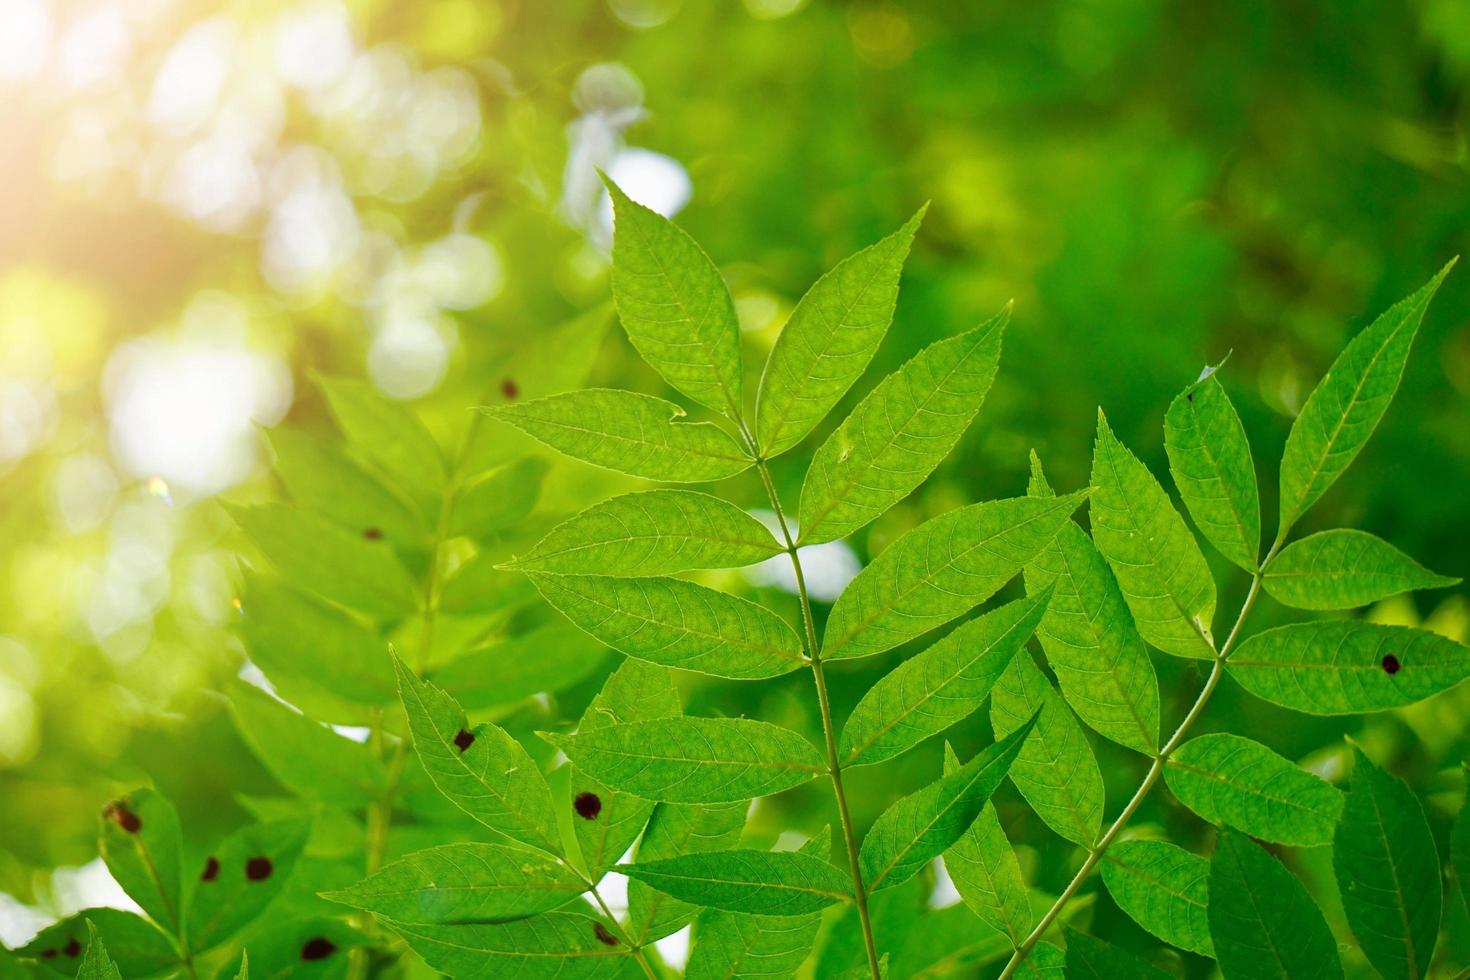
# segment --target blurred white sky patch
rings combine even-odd
[[[87,908],[104,907],[139,913],[143,910],[128,896],[113,877],[100,857],[83,866],[57,868],[52,873],[51,891],[54,901],[47,907],[25,905],[8,895],[0,893],[0,941],[11,948],[23,945],[49,925]]]
[[[126,67],[132,39],[122,12],[118,6],[110,5],[90,11],[70,26],[60,40],[58,54],[63,77],[72,88],[81,90],[98,85],[121,74]]]
[[[0,378],[0,469],[24,457],[45,442],[54,430],[57,418],[55,392],[45,381],[29,378]]]
[[[0,4],[0,81],[22,81],[36,76],[44,69],[49,59],[53,32],[53,24],[45,0],[3,0]]]
[[[457,343],[457,330],[453,321],[431,310],[403,313],[388,313],[376,330],[367,355],[367,372],[374,385],[390,397],[407,400],[423,396],[436,388],[445,375],[451,353]]]
[[[175,489],[200,494],[218,493],[246,477],[254,463],[257,444],[256,425],[274,425],[288,409],[293,392],[288,368],[277,358],[246,346],[244,309],[226,295],[210,293],[194,299],[173,336],[155,335],[129,340],[114,350],[104,371],[103,388],[114,453],[122,468],[135,477],[159,477]]]
[[[162,131],[173,134],[185,133],[199,126],[210,117],[230,69],[236,43],[237,32],[233,22],[222,17],[199,22],[188,29],[170,49],[158,70],[148,102],[148,115],[151,122]]]
[[[839,540],[798,548],[808,593],[812,600],[828,603],[834,602],[862,567],[857,555],[845,541]],[[779,588],[793,594],[797,593],[797,583],[789,557],[783,553],[744,570],[744,575],[755,585]],[[751,510],[750,514],[772,531],[779,539],[780,531],[776,515],[768,510]],[[792,536],[799,534],[799,527],[788,519]]]
[[[656,941],[654,945],[667,965],[676,970],[683,970],[687,963],[691,949],[692,925],[686,925],[675,933]]]
[[[281,78],[294,87],[311,92],[324,90],[339,80],[349,65],[356,49],[349,19],[345,9],[337,3],[325,3],[286,13],[275,26],[274,55],[276,69]]]

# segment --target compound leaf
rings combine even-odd
[[[1149,840],[1130,840],[1116,843],[1108,850],[1101,866],[1103,880],[1115,903],[1142,928],[1169,944],[1208,957],[1214,957],[1208,918],[1210,862],[1173,844]]]
[[[1218,825],[1229,825],[1253,837],[1287,845],[1308,847],[1330,843],[1343,803],[1341,792],[1314,774],[1306,772],[1258,742],[1232,734],[1208,734],[1184,743],[1169,757],[1164,772],[1166,783],[1177,798],[1202,818]]]
[[[1406,591],[1442,588],[1458,584],[1460,580],[1435,574],[1387,542],[1367,532],[1339,528],[1314,534],[1288,545],[1274,558],[1261,582],[1269,595],[1285,605],[1310,610],[1334,610],[1361,607]]]
[[[1355,763],[1350,787],[1333,842],[1333,865],[1347,921],[1367,959],[1385,980],[1416,980],[1429,974],[1442,914],[1441,862],[1422,804],[1406,784],[1375,765],[1360,749],[1355,749]]]
[[[624,980],[642,975],[627,946],[603,921],[581,913],[553,911],[533,917],[500,924],[437,925],[392,923],[392,927],[427,964],[439,973],[466,980],[500,980],[507,977],[554,977],[558,980]]]
[[[1325,920],[1302,883],[1266,851],[1235,830],[1221,829],[1214,855],[1210,862],[1208,917],[1211,938],[1222,975],[1231,980],[1341,978],[1343,974],[1336,943]]]
[[[1142,638],[1162,651],[1184,657],[1208,659],[1215,655],[1209,629],[1215,608],[1215,586],[1197,543],[1155,477],[1114,435],[1100,409],[1092,472],[1093,493],[1090,504],[1093,541],[1111,566]]]
[[[713,423],[676,421],[686,413],[678,405],[652,396],[611,389],[585,389],[534,400],[484,408],[486,413],[517,428],[563,454],[612,471],[661,482],[688,483],[716,481],[739,474],[753,464],[738,442]]]
[[[757,679],[777,676],[802,667],[802,641],[784,620],[754,602],[687,581],[670,578],[625,579],[600,576],[537,574],[531,577],[544,598],[574,624],[621,653],[662,665],[736,679]]]
[[[756,433],[764,457],[773,458],[801,441],[824,418],[864,372],[890,325],[896,303],[900,273],[927,205],[895,233],[843,260],[815,283],[797,304],[770,353],[760,383],[757,400]]]
[[[1049,542],[1087,495],[1082,492],[1062,497],[1046,498],[1021,497],[970,505],[939,516],[903,534],[856,576],[836,602],[824,630],[823,659],[853,658],[880,653],[950,621],[992,596]]]
[[[1349,620],[1293,624],[1268,630],[1249,638],[1230,656],[1227,666],[1232,677],[1251,693],[1285,707],[1317,715],[1353,714],[1385,710],[1410,704],[1454,686],[1470,675],[1470,649],[1438,634],[1416,629]]]
[[[801,917],[851,897],[850,877],[823,858],[795,851],[779,852],[741,849],[688,854],[663,860],[618,866],[619,871],[693,905],[759,915]]]
[[[619,790],[655,801],[703,804],[741,801],[782,791],[803,784],[827,769],[818,749],[796,732],[762,721],[727,718],[672,718],[658,721],[617,724],[573,735],[542,733],[544,737],[590,775]]]
[[[999,362],[1002,338],[1009,315],[1009,307],[980,327],[928,346],[872,390],[815,453],[800,494],[799,517],[802,545],[839,539],[861,528],[912,492],[941,463],[976,416],[993,381]]]
[[[870,689],[853,710],[843,728],[838,750],[844,767],[878,763],[899,754],[969,716],[978,709],[1016,652],[1022,648],[1044,612],[1049,595],[1045,593],[1010,603],[962,625],[924,651],[899,665]]]
[[[782,551],[769,530],[740,508],[709,494],[677,489],[660,489],[626,494],[598,503],[554,528],[525,554],[517,556],[508,566],[531,572],[548,572],[580,575],[657,576],[693,569],[742,567],[762,561]]]
[[[1192,518],[1208,540],[1229,560],[1252,574],[1257,567],[1261,526],[1258,486],[1250,447],[1241,420],[1212,370],[1174,399],[1165,416],[1165,446],[1173,479]]]
[[[687,233],[659,214],[630,199],[614,183],[604,180],[614,204],[615,223],[612,253],[612,290],[619,316],[633,346],[668,383],[698,403],[738,420],[742,410],[742,372],[739,322],[727,286],[711,259]]]
[[[953,845],[970,826],[1014,763],[1035,722],[1034,717],[972,758],[969,762],[939,780],[891,804],[874,823],[863,840],[859,855],[863,880],[870,892],[901,884]]]
[[[1280,470],[1280,542],[1297,519],[1334,483],[1367,442],[1395,394],[1414,339],[1428,305],[1454,263],[1453,259],[1426,285],[1379,316],[1347,345],[1305,402],[1288,435]]]

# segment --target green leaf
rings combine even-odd
[[[635,860],[641,864],[650,864],[681,855],[725,850],[738,845],[746,820],[748,801],[712,806],[661,803],[657,805],[639,843]],[[628,883],[628,931],[631,938],[642,946],[676,932],[693,919],[699,908],[635,878]]]
[[[1092,472],[1093,494],[1090,503],[1092,535],[1098,549],[1111,566],[1142,638],[1162,651],[1184,657],[1214,659],[1210,627],[1215,608],[1215,586],[1198,545],[1155,477],[1114,435],[1100,409]]]
[[[1174,399],[1165,416],[1165,446],[1173,479],[1192,518],[1205,536],[1225,557],[1248,572],[1257,570],[1261,525],[1257,480],[1248,439],[1237,413],[1211,367],[1203,376]]]
[[[727,718],[672,718],[658,721],[617,724],[573,735],[542,733],[544,737],[595,778],[619,790],[651,800],[668,802],[706,804],[741,801],[790,789],[828,771],[818,750],[798,733],[762,721]]]
[[[979,411],[994,378],[999,362],[1002,338],[1010,313],[1009,307],[978,328],[927,347],[874,388],[816,451],[802,488],[799,510],[801,544],[814,544],[843,537],[863,527],[912,492],[946,458]]]
[[[820,912],[804,916],[760,916],[710,909],[702,913],[695,928],[693,948],[685,970],[685,980],[745,980],[793,976],[812,951],[822,922]],[[800,853],[820,857],[831,852],[831,831],[827,828],[799,848]]]
[[[1065,975],[1066,957],[1065,951],[1055,944],[1047,941],[1041,941],[1034,946],[1029,957],[1021,965],[1017,973],[1018,977],[1040,980],[1064,980]]]
[[[537,574],[531,578],[545,599],[573,623],[602,642],[627,655],[666,666],[737,679],[761,679],[788,673],[803,665],[801,640],[785,621],[758,604],[690,582],[669,578],[624,579],[599,576]]]
[[[1346,918],[1367,959],[1385,980],[1415,980],[1429,975],[1442,914],[1441,861],[1421,802],[1406,784],[1375,765],[1360,749],[1355,749],[1355,764],[1350,787],[1333,842],[1333,865]]]
[[[306,510],[276,503],[245,508],[233,507],[229,510],[245,533],[290,583],[377,618],[390,619],[404,616],[418,608],[418,594],[413,582],[385,540],[368,540]]]
[[[1158,745],[1159,699],[1157,675],[1111,570],[1086,533],[1070,520],[1024,570],[1027,593],[1037,594],[1050,587],[1054,592],[1036,632],[1063,695],[1078,717],[1100,734],[1124,746],[1152,756]],[[1054,496],[1033,451],[1030,496]]]
[[[1184,743],[1168,758],[1164,773],[1166,783],[1177,798],[1202,818],[1217,825],[1228,825],[1259,839],[1294,846],[1310,847],[1330,843],[1343,803],[1341,792],[1314,774],[1306,772],[1260,743],[1232,734],[1208,734]]]
[[[1066,933],[1065,969],[1068,980],[1169,980],[1170,975],[1135,955],[1092,936],[1068,929]]]
[[[1346,620],[1294,624],[1266,631],[1249,638],[1230,656],[1227,667],[1232,677],[1252,694],[1285,707],[1317,715],[1352,714],[1385,710],[1410,704],[1457,685],[1470,675],[1470,649],[1435,633],[1415,629]]]
[[[901,884],[956,842],[970,826],[1005,777],[1035,723],[1034,717],[972,758],[968,763],[937,781],[893,803],[879,816],[862,841],[860,859],[863,881],[870,892]]]
[[[1014,498],[971,505],[943,514],[903,534],[862,570],[838,599],[824,628],[823,659],[860,657],[883,652],[956,618],[994,594],[1051,541],[1068,517],[1086,497],[1086,492],[1055,498]]]
[[[282,786],[305,798],[323,801],[351,809],[362,807],[379,800],[388,782],[383,764],[367,746],[344,737],[248,684],[237,682],[230,686],[230,704],[237,728],[249,747]]]
[[[319,916],[299,917],[283,921],[281,916],[272,915],[246,934],[242,940],[249,953],[252,972],[256,977],[274,980],[340,980],[348,975],[350,950],[369,944],[368,937],[340,919],[330,919]]]
[[[117,970],[126,978],[144,978],[167,974],[172,976],[180,964],[180,957],[171,940],[153,923],[133,913],[109,908],[91,908],[46,928],[14,952],[21,956],[47,960],[80,955],[94,936],[104,945]]]
[[[416,676],[395,657],[401,695],[417,756],[438,790],[477,821],[507,837],[559,854],[561,850],[549,787],[538,766],[519,743],[499,727],[488,723],[470,727],[462,708],[447,694]]]
[[[87,921],[88,940],[83,958],[76,975],[77,980],[122,980],[122,974],[107,952],[104,944],[99,937],[95,925]]]
[[[251,660],[263,671],[283,698],[320,718],[332,718],[344,701],[357,705],[381,705],[392,701],[396,694],[387,643],[358,618],[297,591],[277,578],[247,573],[245,595],[241,605],[240,631]]]
[[[1335,941],[1324,918],[1304,886],[1279,861],[1237,831],[1222,829],[1210,864],[1208,918],[1213,945],[1222,975],[1230,980],[1341,978],[1343,974]]]
[[[1470,909],[1470,792],[1468,792],[1453,826],[1450,843],[1450,856],[1452,873],[1460,891],[1463,904]],[[1470,789],[1470,773],[1462,763],[1462,775],[1467,775],[1466,781],[1467,789]]]
[[[452,843],[417,851],[389,864],[376,873],[344,889],[323,893],[324,898],[398,922],[443,924],[516,919],[547,911],[567,903],[586,889],[585,883],[569,867],[549,855],[497,843]]]
[[[979,974],[978,968],[1007,956],[1012,950],[1006,935],[985,926],[963,903],[924,912],[912,926],[895,934],[901,943],[894,958],[893,976],[918,980],[938,980],[955,977],[972,977]],[[869,976],[865,965],[863,976]]]
[[[1009,736],[1035,716],[1036,723],[1009,772],[1013,783],[1040,818],[1058,835],[1089,848],[1097,838],[1104,802],[1103,781],[1087,737],[1056,690],[1046,679],[1028,653],[1014,657],[992,692],[990,718],[997,737]]]
[[[615,790],[575,766],[570,766],[569,787],[574,830],[587,872],[595,879],[622,857],[643,830],[656,804]],[[682,711],[669,669],[629,659],[614,671],[582,716],[579,729],[583,733],[621,723],[677,717]]]
[[[439,599],[439,611],[455,614],[494,614],[505,615],[537,598],[537,593],[529,581],[519,573],[497,568],[504,556],[491,551],[482,551],[451,573],[444,583]]]
[[[519,429],[565,455],[613,471],[660,482],[690,483],[720,480],[746,471],[753,463],[743,449],[727,432],[712,423],[675,421],[686,413],[676,404],[650,396],[612,389],[585,389],[531,401],[483,409],[487,413]]]
[[[962,625],[917,656],[902,663],[872,687],[853,710],[843,728],[838,750],[844,767],[872,764],[892,758],[969,716],[978,709],[1016,652],[1022,648],[1045,610],[1049,593],[1012,602]]]
[[[422,495],[436,495],[445,484],[446,472],[443,457],[431,434],[414,413],[403,404],[389,400],[364,381],[344,378],[322,378],[319,382],[336,419],[352,447],[374,461],[394,481]]]
[[[613,200],[615,218],[612,257],[612,289],[619,316],[633,346],[669,384],[699,403],[735,419],[742,417],[742,372],[739,322],[727,286],[713,262],[688,234],[657,213],[629,199],[611,180],[603,179]]]
[[[579,683],[605,665],[609,654],[603,645],[579,629],[568,625],[553,625],[506,638],[464,654],[442,668],[432,671],[428,679],[458,701],[466,710],[475,711],[517,703],[539,693],[560,691]]]
[[[517,556],[509,565],[522,570],[586,575],[659,576],[692,569],[735,568],[760,562],[782,551],[769,530],[740,508],[711,495],[687,490],[660,489],[627,494],[598,503],[553,529],[526,554]]]
[[[430,530],[422,513],[405,502],[390,489],[336,448],[297,431],[277,427],[268,434],[276,458],[274,468],[294,502],[316,512],[356,534],[379,533],[391,541],[403,544],[417,544],[424,541]]]
[[[1142,928],[1170,945],[1208,957],[1214,957],[1208,918],[1210,862],[1175,845],[1160,841],[1130,840],[1116,843],[1108,850],[1101,866],[1103,881],[1116,904]]]
[[[1382,314],[1349,343],[1305,402],[1287,438],[1280,474],[1280,500],[1281,518],[1277,541],[1283,541],[1294,522],[1328,489],[1355,458],[1373,432],[1395,394],[1414,339],[1427,306],[1455,261],[1451,261],[1426,285]]]
[[[898,294],[899,277],[917,229],[927,209],[927,204],[895,233],[845,259],[819,279],[797,304],[771,351],[762,376],[757,401],[756,435],[764,457],[772,459],[798,443],[825,417],[865,371],[891,323]]]
[[[258,917],[287,886],[306,845],[312,824],[305,820],[283,820],[246,826],[232,833],[205,860],[194,885],[188,916],[189,948],[196,953],[210,949],[229,939]]]
[[[234,980],[248,980],[249,976],[249,962],[248,951],[242,953],[240,968]]]
[[[848,875],[823,858],[792,851],[727,850],[682,855],[671,859],[617,866],[620,871],[694,905],[760,915],[802,916],[851,898],[851,885]]]
[[[1018,944],[1030,930],[1033,919],[1029,899],[1016,855],[1001,826],[994,805],[987,802],[971,825],[944,854],[944,865],[956,890],[966,905],[985,923],[1009,936],[1013,946]],[[945,771],[947,775],[961,768],[951,747],[946,745]]]
[[[502,980],[509,977],[525,978],[554,977],[558,980],[609,980],[642,976],[627,946],[602,920],[573,912],[550,912],[543,915],[501,924],[437,925],[392,923],[392,927],[433,970],[461,980]]]
[[[454,502],[449,528],[449,536],[466,536],[483,540],[495,534],[517,526],[532,512],[539,498],[548,466],[544,459],[525,458],[495,469],[458,493]]]
[[[1403,592],[1454,586],[1462,580],[1435,574],[1387,542],[1371,534],[1357,530],[1341,529],[1319,532],[1287,546],[1271,563],[1261,582],[1268,594],[1285,605],[1310,610],[1334,610],[1361,607]]]
[[[183,930],[182,880],[181,863],[182,840],[177,812],[169,800],[153,789],[138,789],[108,804],[101,814],[99,849],[108,870],[127,894],[157,923],[176,936]]]

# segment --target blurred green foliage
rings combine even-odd
[[[231,601],[241,589],[235,529],[213,496],[250,503],[280,496],[252,424],[280,418],[265,409],[220,436],[248,447],[240,478],[192,490],[150,472],[128,440],[172,440],[177,430],[147,414],[128,424],[117,352],[139,338],[178,343],[228,320],[234,341],[289,373],[289,424],[323,434],[333,427],[313,376],[372,374],[374,341],[411,311],[440,342],[444,371],[410,400],[444,446],[464,438],[473,406],[592,383],[669,394],[597,310],[608,298],[605,231],[582,182],[626,145],[656,151],[687,175],[693,195],[678,219],[722,266],[743,320],[748,365],[760,363],[796,299],[822,271],[932,202],[908,263],[893,330],[847,406],[922,345],[975,324],[1013,297],[1017,302],[1000,375],[979,422],[926,486],[850,542],[863,560],[920,520],[964,502],[1021,494],[1033,446],[1059,488],[1085,485],[1097,405],[1155,472],[1163,472],[1162,410],[1203,365],[1231,356],[1223,377],[1252,437],[1269,516],[1284,434],[1307,392],[1351,334],[1470,243],[1470,9],[1456,0],[1387,3],[1070,0],[1027,4],[664,0],[445,2],[180,2],[122,14],[128,54],[99,82],[67,60],[66,33],[89,11],[62,1],[28,4],[48,18],[39,67],[0,79],[6,133],[0,144],[0,890],[29,903],[67,904],[50,870],[95,858],[97,811],[117,790],[151,781],[178,803],[192,852],[250,819],[250,799],[280,792],[238,737],[217,693],[243,663]],[[1353,470],[1309,515],[1301,531],[1350,525],[1381,534],[1431,568],[1463,576],[1470,547],[1470,276],[1451,275],[1428,316],[1395,406]],[[1442,844],[1461,793],[1470,697],[1465,691],[1366,722],[1300,718],[1224,688],[1213,710],[1330,776],[1340,773],[1346,733],[1426,793],[1431,823]],[[754,686],[685,684],[690,713],[748,715],[812,730],[810,690],[801,676]],[[199,111],[158,109],[161,65],[205,22],[233,31],[230,45],[200,48],[225,66],[221,94]],[[316,9],[345,23],[351,49],[336,81],[297,83],[280,25]],[[632,482],[552,459],[530,528]],[[997,807],[1034,880],[1060,888],[1068,861],[1011,791]],[[1464,641],[1470,610],[1463,589],[1383,604],[1370,615],[1384,622],[1422,622]],[[906,787],[869,768],[849,780],[860,826],[941,765],[934,743]],[[461,232],[493,249],[438,283],[425,250]],[[768,826],[828,824],[826,794],[811,789],[780,797]],[[1204,674],[1192,665],[1159,658],[1165,718],[1177,718]],[[521,731],[580,714],[603,675],[514,719]],[[833,672],[835,710],[843,716],[895,655]],[[210,135],[246,143],[239,167],[173,168]],[[1206,827],[1160,793],[1140,816],[1186,842]],[[1143,936],[1103,897],[1092,929],[1129,946]],[[1131,787],[1141,760],[1099,742],[1109,787]],[[499,428],[473,444],[484,462],[505,461],[530,448]],[[1235,608],[1248,578],[1211,554],[1224,608]],[[798,453],[773,464],[781,493],[794,500],[803,471]],[[1454,904],[1452,961],[1470,962],[1464,907]],[[321,191],[295,224],[281,217],[302,187]],[[960,730],[963,757],[990,740],[982,724]],[[730,493],[752,507],[764,498],[749,474]],[[248,169],[239,186],[189,182]],[[1331,894],[1329,866],[1299,869]],[[378,356],[412,363],[414,345]]]

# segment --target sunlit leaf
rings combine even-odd
[[[178,936],[184,925],[182,898],[182,840],[178,816],[172,803],[157,791],[145,788],[134,791],[107,804],[103,810],[100,825],[99,851],[112,876],[128,895],[158,924]]]
[[[336,448],[293,429],[277,428],[268,434],[275,456],[275,470],[293,500],[299,505],[309,508],[354,533],[372,535],[379,534],[395,543],[414,544],[422,542],[431,530],[422,512]]]
[[[799,916],[815,912],[851,897],[851,881],[846,873],[821,857],[790,851],[729,850],[689,854],[664,860],[619,866],[620,871],[694,905],[760,915]]]
[[[1103,880],[1115,903],[1141,927],[1171,945],[1206,956],[1214,956],[1208,919],[1210,861],[1164,841],[1130,840],[1116,843],[1107,851],[1101,866]]]
[[[796,305],[770,353],[761,380],[757,402],[756,435],[763,454],[771,459],[800,442],[832,409],[865,371],[887,330],[894,314],[900,273],[926,206],[895,233],[843,260],[815,283]]]
[[[699,403],[736,419],[743,409],[740,329],[732,299],[717,267],[689,235],[656,212],[630,199],[610,179],[604,181],[614,203],[615,222],[612,255],[612,289],[619,317],[634,347],[671,385]]]
[[[1235,830],[1221,829],[1210,865],[1208,915],[1210,933],[1221,972],[1227,979],[1278,978],[1282,980],[1311,980],[1315,978],[1341,978],[1343,974],[1335,941],[1324,918],[1302,883],[1269,853]]]
[[[1256,838],[1296,846],[1315,846],[1330,843],[1342,806],[1342,793],[1319,777],[1301,769],[1263,745],[1242,736],[1220,733],[1201,736],[1181,745],[1169,758],[1163,773],[1168,787],[1181,802],[1212,823],[1231,826]]]
[[[1027,592],[1035,595],[1050,587],[1053,594],[1036,632],[1065,699],[1084,723],[1100,734],[1136,751],[1152,754],[1158,745],[1159,699],[1157,675],[1112,572],[1085,531],[1069,520],[1047,546],[1024,569]],[[1031,458],[1032,473],[1028,494],[1040,497],[1054,496],[1034,451]]]
[[[743,801],[712,806],[662,803],[657,805],[639,843],[636,858],[637,863],[651,865],[678,857],[708,852],[722,852],[738,845],[746,820],[748,803]],[[656,890],[657,882],[632,875],[628,885],[628,934],[638,943],[649,943],[674,933],[694,919],[700,903],[691,904],[677,897],[678,889]]]
[[[463,535],[482,539],[520,524],[535,507],[548,466],[543,459],[525,458],[498,468],[461,490],[455,499],[449,526],[449,535]]]
[[[1390,596],[1413,590],[1445,588],[1460,583],[1460,579],[1436,575],[1387,542],[1371,534],[1349,528],[1320,532],[1288,545],[1274,558],[1261,582],[1266,591],[1279,602],[1297,608],[1320,610],[1348,609],[1368,605]]]
[[[1100,410],[1092,473],[1094,492],[1089,503],[1093,541],[1111,566],[1142,638],[1161,650],[1183,657],[1210,658],[1214,656],[1210,629],[1215,607],[1215,585],[1195,540],[1155,477],[1115,436]]]
[[[1429,975],[1443,910],[1440,862],[1432,832],[1420,801],[1406,784],[1374,764],[1361,750],[1357,748],[1351,784],[1333,842],[1333,866],[1346,919],[1369,962],[1385,980],[1415,980]]]
[[[799,511],[802,545],[842,538],[869,523],[917,488],[949,453],[979,411],[994,378],[999,362],[1003,334],[1010,312],[1008,308],[978,328],[927,347],[873,389],[816,451],[802,488]]]
[[[873,891],[903,883],[954,844],[969,827],[1009,771],[1036,720],[1032,718],[975,756],[967,763],[937,781],[891,804],[876,820],[863,839],[860,853],[863,882]]]
[[[1066,954],[1062,948],[1051,942],[1042,940],[1035,945],[1027,959],[1022,963],[1016,975],[1027,980],[1064,980],[1066,973]]]
[[[1049,595],[1045,593],[1012,602],[961,626],[923,652],[900,664],[867,692],[844,724],[838,749],[844,767],[877,763],[899,754],[976,712],[1015,653],[1023,647],[1044,612]]]
[[[1087,495],[1080,493],[1056,498],[1015,498],[972,505],[952,511],[913,528],[892,543],[850,583],[835,605],[825,627],[823,659],[859,657],[882,652],[952,620],[992,596],[1046,546]]]
[[[323,893],[325,898],[399,922],[438,924],[516,919],[548,911],[569,902],[587,888],[584,882],[563,863],[546,854],[497,843],[452,843],[417,851],[384,866],[380,871],[344,889]]]
[[[751,461],[735,439],[713,423],[676,421],[686,413],[677,405],[651,396],[610,389],[586,389],[540,399],[484,409],[491,415],[512,425],[566,455],[603,468],[651,480],[684,483],[716,481],[735,475],[751,467]]]
[[[554,977],[558,980],[621,980],[643,976],[625,943],[604,922],[589,915],[570,912],[550,912],[543,915],[501,924],[434,925],[393,923],[393,929],[430,967],[446,975],[467,980],[501,980],[508,977]]]
[[[990,718],[996,734],[1001,738],[1018,730],[1035,716],[1036,722],[1009,773],[1013,783],[1040,818],[1058,835],[1087,847],[1097,839],[1104,802],[1104,784],[1088,739],[1063,699],[1037,667],[1029,654],[1023,653],[1015,657],[992,691]]]
[[[1426,285],[1379,316],[1347,345],[1305,402],[1288,436],[1280,469],[1280,539],[1284,540],[1288,529],[1328,489],[1355,458],[1373,432],[1395,394],[1414,339],[1428,305],[1454,263],[1453,259]]]
[[[82,959],[76,974],[77,980],[123,980],[121,973],[106,951],[105,945],[99,937],[95,925],[88,921],[87,926],[89,936]]]
[[[680,718],[619,724],[571,735],[546,733],[542,734],[587,773],[617,789],[651,800],[685,803],[719,803],[740,801],[790,789],[826,772],[826,763],[813,745],[798,733],[766,722],[728,718]]]
[[[607,662],[608,650],[596,639],[570,625],[553,625],[512,636],[468,652],[429,674],[428,679],[454,698],[466,709],[472,711],[519,702],[538,693],[559,691],[578,683],[594,673]]]
[[[235,831],[206,856],[194,882],[188,916],[189,946],[195,953],[208,950],[229,939],[258,917],[287,886],[306,845],[312,824],[303,820],[285,820],[250,825]]]
[[[335,417],[346,436],[351,447],[375,462],[389,477],[418,493],[433,494],[441,490],[447,477],[443,456],[426,427],[409,408],[380,394],[368,383],[359,379],[321,378],[320,384]]]
[[[1165,444],[1172,476],[1188,511],[1203,534],[1224,556],[1248,572],[1255,572],[1259,553],[1261,524],[1258,488],[1249,441],[1232,403],[1212,370],[1174,399],[1165,416]]]
[[[1227,661],[1230,675],[1251,693],[1285,707],[1317,715],[1351,714],[1384,710],[1410,704],[1454,686],[1470,675],[1470,648],[1428,631],[1349,620],[1293,624],[1259,633],[1240,645]]]
[[[683,580],[668,578],[627,579],[597,576],[533,574],[532,579],[547,601],[576,625],[619,652],[665,666],[739,679],[767,679],[802,667],[802,641],[784,620],[754,602]]]
[[[586,575],[657,576],[693,569],[741,567],[762,561],[782,551],[769,530],[740,508],[709,494],[674,489],[661,489],[623,495],[601,502],[556,527],[527,552],[508,564],[522,570]]]
[[[993,804],[987,802],[971,825],[944,854],[944,865],[956,890],[966,905],[986,924],[1008,935],[1015,945],[1029,932],[1033,920],[1029,899],[1016,855],[1001,826]],[[951,748],[946,746],[945,770],[947,775],[957,770],[960,765]]]

